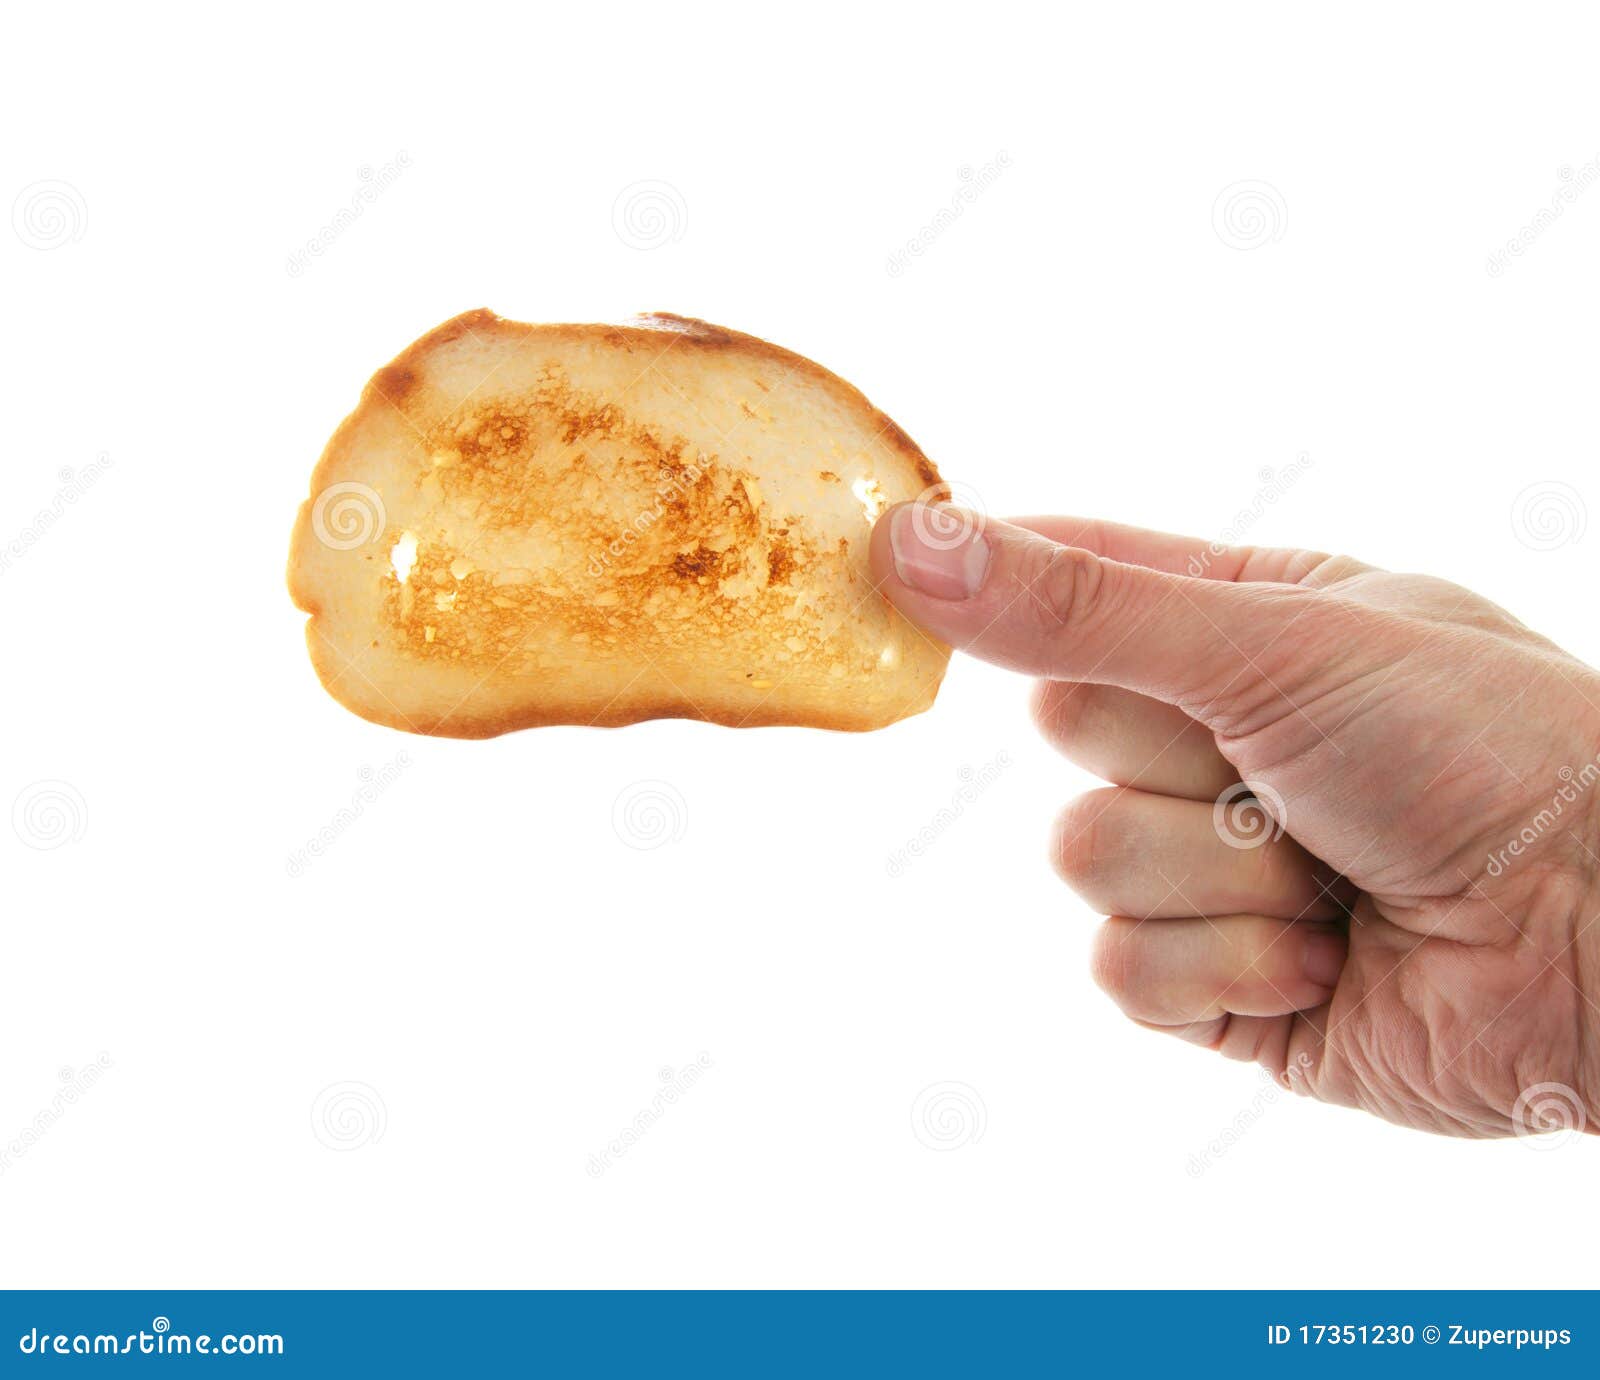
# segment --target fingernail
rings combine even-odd
[[[1321,986],[1332,988],[1337,985],[1347,954],[1347,941],[1345,935],[1336,930],[1314,930],[1305,938],[1302,959],[1302,971],[1309,980]]]
[[[968,599],[982,590],[992,554],[975,515],[952,507],[909,503],[894,512],[890,528],[891,548],[897,575],[906,584],[920,592],[944,600]]]

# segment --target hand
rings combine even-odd
[[[1072,802],[1058,823],[1053,848],[1060,873],[1106,920],[1095,943],[1095,978],[1133,1020],[1240,1059],[1255,1059],[1296,1090],[1417,1128],[1482,1137],[1600,1123],[1600,830],[1600,675],[1471,592],[1432,577],[1391,574],[1345,558],[1294,550],[1236,549],[1070,517],[985,521],[954,508],[899,505],[873,531],[873,569],[886,595],[927,632],[988,661],[1040,677],[1035,712],[1045,735],[1073,761],[1115,784]]]

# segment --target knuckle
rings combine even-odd
[[[1035,692],[1032,708],[1034,721],[1044,734],[1063,749],[1070,749],[1093,735],[1096,724],[1101,717],[1100,704],[1102,697],[1099,687],[1087,684],[1043,681]]]
[[[1343,555],[1308,551],[1299,553],[1289,564],[1284,573],[1284,580],[1289,583],[1304,584],[1312,588],[1319,588],[1368,571],[1371,567],[1353,558]]]
[[[1040,618],[1052,627],[1070,627],[1083,622],[1098,604],[1104,576],[1104,567],[1098,558],[1089,552],[1069,547],[1054,547],[1045,553],[1029,584]]]
[[[1042,679],[1034,682],[1029,699],[1029,714],[1036,726],[1043,732],[1052,732],[1059,719],[1065,701],[1068,697],[1064,692],[1070,688],[1065,683]]]
[[[1120,1006],[1125,1006],[1138,986],[1138,951],[1130,927],[1116,920],[1108,920],[1098,929],[1091,949],[1090,962],[1091,976],[1097,987]]]
[[[1091,792],[1072,801],[1058,817],[1054,837],[1054,861],[1059,875],[1076,891],[1083,893],[1096,891],[1105,879],[1116,827],[1112,807],[1117,791],[1110,789]]]

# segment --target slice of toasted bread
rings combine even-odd
[[[935,468],[905,434],[851,386],[811,361],[749,336],[690,319],[653,314],[622,325],[523,325],[480,310],[461,315],[427,334],[374,376],[321,457],[293,533],[288,576],[318,675],[335,698],[366,719],[421,733],[474,738],[548,724],[619,725],[657,717],[693,718],[732,726],[786,724],[857,730],[880,727],[931,705],[950,653],[906,622],[873,587],[866,558],[872,520],[892,501],[945,495]]]

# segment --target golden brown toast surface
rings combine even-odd
[[[614,725],[667,716],[733,725],[798,724],[840,729],[876,728],[931,705],[949,652],[909,625],[872,586],[866,559],[871,522],[890,502],[944,494],[936,470],[906,435],[852,387],[813,362],[752,337],[682,317],[646,316],[624,325],[525,325],[480,309],[438,326],[377,373],[322,455],[293,533],[288,576],[294,602],[311,615],[306,634],[316,672],[334,697],[365,718],[415,732],[477,738],[548,723]]]

